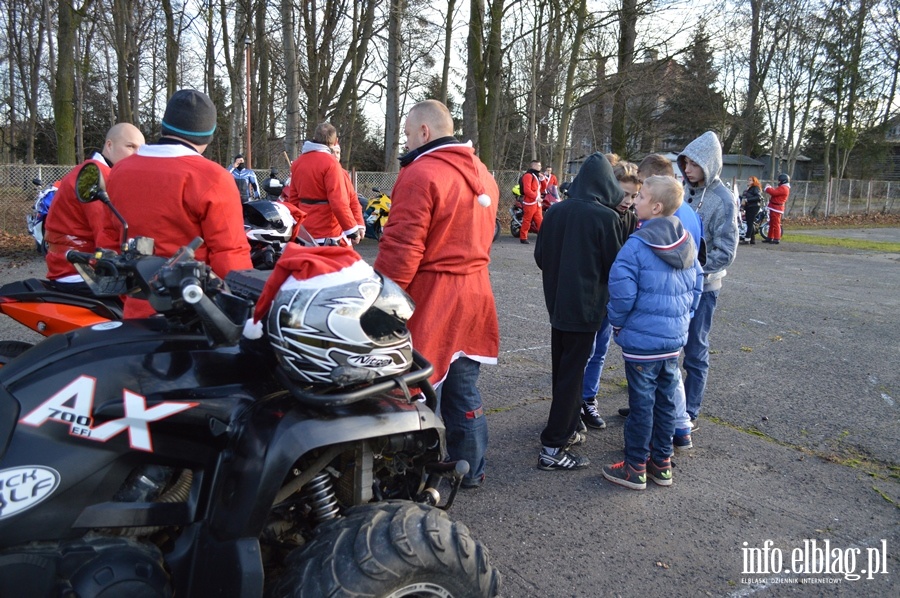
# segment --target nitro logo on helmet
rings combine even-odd
[[[374,355],[354,355],[347,358],[348,364],[365,368],[379,368],[386,367],[392,364],[393,360],[389,357]]]
[[[127,430],[131,448],[152,453],[152,441],[148,423],[164,419],[195,406],[199,403],[163,402],[147,409],[145,397],[123,388],[123,403],[124,417],[107,421],[95,427],[93,417],[93,409],[96,381],[93,377],[82,375],[67,385],[21,419],[19,423],[36,427],[40,427],[49,420],[69,425],[69,434],[100,442],[104,442]]]

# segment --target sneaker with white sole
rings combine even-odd
[[[582,403],[580,415],[581,421],[588,427],[595,429],[604,429],[607,425],[598,412],[596,400],[592,400],[590,401],[583,401]]]
[[[685,428],[683,429],[676,429],[675,434],[673,437],[673,448],[676,453],[680,453],[691,450],[693,447],[691,436],[691,428]]]
[[[648,461],[646,467],[647,476],[656,484],[662,486],[669,486],[673,484],[672,471],[672,465],[669,457],[660,462],[656,462],[652,457]]]
[[[588,466],[590,463],[587,457],[580,456],[565,449],[560,449],[555,455],[551,455],[542,449],[539,459],[538,465],[539,469],[550,471],[555,470],[570,470],[579,469]]]
[[[602,476],[611,482],[633,490],[642,490],[646,489],[646,485],[647,469],[645,464],[638,467],[634,467],[625,461],[621,462],[602,467]]]

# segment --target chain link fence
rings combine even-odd
[[[900,182],[892,181],[833,180],[830,185],[822,181],[793,181],[791,194],[787,209],[787,216],[809,216],[824,217],[836,215],[882,213],[900,213]],[[38,178],[44,186],[59,180],[71,170],[73,166],[12,164],[0,166],[0,229],[11,234],[26,234],[25,217],[30,211],[38,188],[31,182]],[[375,195],[375,188],[390,195],[398,173],[380,172],[353,172],[352,177],[357,193],[367,199]],[[498,216],[504,229],[508,226],[510,217],[509,210],[515,200],[511,188],[517,183],[521,173],[517,171],[494,171],[500,191]],[[270,170],[254,170],[261,185],[270,176]],[[275,172],[282,181],[288,177],[289,171],[285,168]]]

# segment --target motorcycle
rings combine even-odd
[[[41,178],[33,178],[32,183],[34,188],[35,196],[32,209],[26,217],[26,223],[28,231],[35,241],[36,251],[42,255],[46,255],[48,249],[45,237],[45,231],[44,224],[51,204],[57,190],[56,184],[43,187]]]
[[[767,207],[762,207],[757,213],[754,219],[754,230],[764,239],[768,238],[769,228],[769,212]],[[745,208],[741,207],[740,212],[739,235],[739,239],[743,239],[747,237],[748,226],[746,220]]]
[[[522,195],[515,195],[514,205],[510,207],[511,222],[510,220],[510,232],[512,236],[518,238],[520,234],[524,213],[524,207]],[[542,199],[540,205],[543,214],[552,204],[546,194]],[[529,233],[537,233],[537,223],[532,219],[529,229]]]
[[[193,256],[200,239],[167,258],[152,255],[152,241],[138,238],[123,243],[123,252],[69,253],[69,257],[96,295],[127,294],[148,300],[163,317],[98,324],[49,338],[0,367],[0,595],[103,597],[116,595],[167,596],[313,597],[361,592],[374,596],[496,596],[501,576],[490,564],[485,547],[446,515],[469,464],[444,461],[444,428],[434,413],[436,398],[428,379],[433,368],[417,354],[411,370],[383,379],[335,389],[304,386],[286,377],[266,340],[241,340],[242,327],[268,273],[255,270],[234,272],[223,282]],[[77,182],[79,197],[107,201],[97,165],[84,165]]]
[[[245,232],[247,236],[251,251],[251,260],[254,268],[265,270],[271,270],[281,255],[286,245],[293,237],[296,222],[287,206],[278,200],[260,199],[247,202],[242,204]]]
[[[366,230],[365,237],[380,240],[384,227],[387,223],[391,207],[391,200],[389,196],[377,188],[372,188],[374,196],[363,203],[364,198],[360,198],[363,208],[363,214],[366,224]]]

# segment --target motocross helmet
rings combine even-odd
[[[396,283],[382,276],[361,261],[358,266],[327,275],[283,285],[273,300],[268,317],[268,336],[281,368],[292,381],[305,385],[345,386],[372,381],[406,372],[413,363],[412,341],[406,323],[414,309],[414,302]]]
[[[782,173],[778,175],[777,180],[779,185],[783,185],[791,183],[790,182],[790,178],[787,174],[783,173]]]
[[[265,200],[257,200],[242,204],[245,232],[249,240],[267,243],[286,243],[290,241],[295,222],[288,208],[280,202]]]

